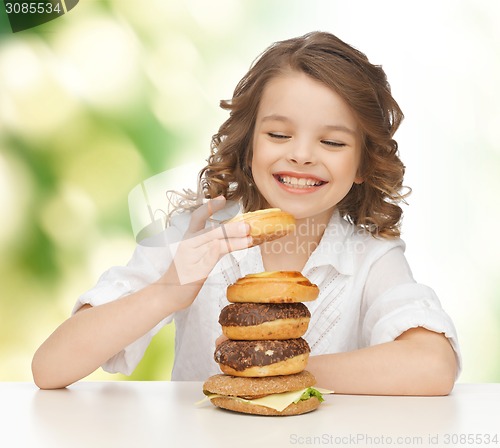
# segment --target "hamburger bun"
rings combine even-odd
[[[244,277],[239,279],[227,288],[227,298],[229,302],[236,303],[242,302],[261,303],[281,303],[306,302],[315,300],[319,294],[319,289],[316,285],[312,283],[298,271],[268,271],[255,274],[249,274]]]
[[[286,407],[282,412],[268,407],[247,403],[224,397],[217,397],[210,400],[214,405],[221,408],[237,412],[256,415],[281,416],[300,415],[314,410],[318,408],[321,402],[316,397],[312,397],[305,401],[300,401],[297,403],[293,403]]]
[[[239,377],[222,374],[214,375],[207,379],[203,386],[203,390],[208,391],[213,394],[244,397],[245,398],[255,398],[271,394],[287,392],[293,390],[298,390],[316,385],[316,379],[309,371],[305,370],[297,374],[267,377],[253,378],[249,378]]]
[[[237,216],[226,222],[247,222],[250,226],[250,235],[252,238],[252,246],[261,244],[284,236],[291,232],[295,229],[295,218],[290,214],[282,211],[278,208],[270,208],[252,212],[248,212]]]
[[[213,405],[225,409],[237,412],[257,415],[280,416],[299,415],[316,409],[320,404],[320,399],[315,396],[293,403],[295,397],[291,397],[292,402],[281,402],[279,406],[271,407],[270,402],[264,403],[259,399],[277,394],[282,394],[306,389],[315,385],[316,381],[313,375],[306,370],[296,374],[290,375],[254,378],[244,378],[221,374],[210,377],[203,385],[204,392],[210,399]],[[253,402],[250,400],[258,400]]]
[[[263,303],[235,303],[229,305],[222,309],[219,318],[219,322],[222,327],[223,334],[228,338],[234,340],[265,340],[272,339],[276,340],[291,339],[295,339],[304,335],[307,330],[310,319],[310,312],[304,304],[300,303],[275,303],[271,304]]]
[[[298,373],[305,369],[309,357],[310,349],[308,344],[303,338],[296,338],[298,339],[249,341],[245,340],[227,340],[218,345],[214,354],[214,358],[223,373],[230,375],[242,377],[260,377],[282,375],[288,375]]]

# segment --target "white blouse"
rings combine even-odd
[[[388,239],[377,238],[349,223],[334,212],[317,249],[311,254],[302,272],[311,282],[317,284],[320,290],[319,298],[306,304],[311,313],[311,320],[305,337],[311,348],[311,355],[343,352],[392,341],[408,329],[418,327],[445,334],[454,350],[460,367],[461,359],[456,331],[452,321],[443,309],[434,291],[429,287],[415,282],[404,254],[405,245],[401,239]],[[171,380],[204,381],[208,377],[221,371],[213,358],[216,340],[222,333],[218,320],[221,309],[229,303],[225,296],[226,287],[235,280],[229,260],[230,255],[226,255],[214,268],[191,306],[168,317],[136,341],[125,348],[102,366],[108,372],[130,374],[140,361],[153,336],[165,325],[174,320],[176,325],[175,357]],[[73,313],[86,303],[96,306],[112,301],[138,290],[155,281],[166,271],[172,260],[172,248],[182,239],[189,222],[189,213],[175,216],[169,227],[160,235],[137,247],[130,262],[125,267],[113,267],[103,274],[94,288],[83,294],[76,303]],[[258,246],[233,253],[241,276],[264,271],[260,248]],[[237,204],[229,205],[215,217],[222,220],[234,215]]]

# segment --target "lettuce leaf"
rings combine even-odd
[[[321,402],[325,401],[321,393],[316,389],[312,387],[308,387],[302,394],[298,399],[293,402],[297,403],[302,400],[306,400],[312,398],[310,397],[315,397]]]

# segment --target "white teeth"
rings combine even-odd
[[[322,184],[322,182],[317,180],[306,178],[297,178],[289,176],[280,176],[278,177],[281,183],[291,185],[298,188],[305,188]]]

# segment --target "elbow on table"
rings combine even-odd
[[[449,395],[453,389],[458,371],[458,365],[455,353],[448,339],[444,334],[431,331],[423,328],[417,327],[402,334],[402,335],[396,339],[408,345],[408,353],[412,362],[410,363],[412,372],[408,371],[407,381],[409,378],[408,388],[414,392],[409,394],[428,396],[442,396]]]
[[[454,387],[456,380],[458,367],[455,359],[451,362],[443,362],[444,365],[441,368],[437,369],[437,374],[439,375],[439,379],[436,386],[436,395],[444,396],[449,395],[452,391]]]
[[[62,388],[63,387],[57,387],[50,383],[50,381],[46,381],[42,378],[39,377],[35,375],[33,375],[33,379],[35,384],[39,389],[44,390],[50,390]]]
[[[43,390],[47,390],[62,389],[71,384],[69,383],[67,384],[63,383],[59,383],[52,380],[46,376],[42,375],[39,375],[34,372],[33,373],[33,379],[35,384],[39,389]]]
[[[51,372],[41,366],[40,365],[40,361],[35,353],[31,366],[32,375],[35,385],[39,388],[43,390],[60,389],[64,388],[71,383],[65,384],[57,380],[56,375],[51,374]]]
[[[425,395],[436,396],[445,396],[449,395],[452,391],[455,383],[455,379],[454,375],[444,374],[434,380],[432,384],[430,385],[429,389]]]
[[[33,380],[36,386],[40,389],[44,390],[57,388],[47,379],[47,375],[45,375],[41,374],[34,363],[32,363],[32,374]]]
[[[422,376],[422,395],[439,396],[445,396],[450,394],[454,387],[457,375],[457,370],[458,368],[456,359],[452,350],[441,351],[437,349],[434,353],[429,353],[427,358],[422,364],[425,373]]]

